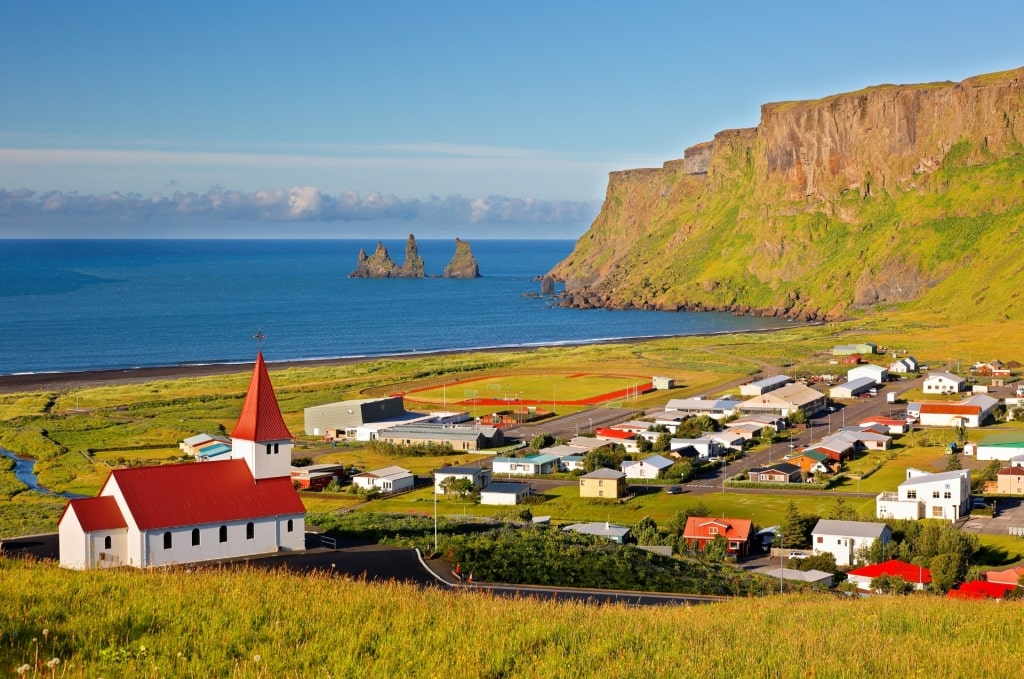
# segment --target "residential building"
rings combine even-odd
[[[900,435],[906,433],[909,429],[909,425],[907,421],[903,419],[898,419],[881,416],[876,416],[863,419],[858,424],[868,426],[875,425],[879,425],[885,428],[886,432],[891,435]]]
[[[623,544],[628,536],[631,528],[608,523],[594,522],[588,523],[572,524],[563,528],[564,531],[607,538],[609,540],[618,544]]]
[[[966,582],[955,588],[950,590],[946,594],[947,598],[979,600],[992,599],[1001,600],[1016,587],[1006,584],[989,582],[981,580],[974,580]]]
[[[445,494],[445,489],[442,485],[446,479],[452,478],[457,479],[466,479],[472,482],[474,488],[480,489],[485,488],[491,483],[492,477],[491,469],[472,466],[451,466],[437,469],[433,471],[435,491],[435,494]]]
[[[772,578],[776,580],[782,579],[790,581],[815,585],[831,588],[833,584],[833,574],[823,571],[815,569],[804,571],[795,569],[776,566],[763,566],[753,570],[754,573],[758,573]]]
[[[723,446],[713,436],[704,436],[694,439],[680,439],[674,438],[670,439],[670,452],[682,456],[686,455],[691,456],[695,456],[701,459],[708,459],[724,454]]]
[[[870,393],[870,390],[875,388],[877,383],[872,377],[861,377],[851,380],[843,384],[830,388],[829,393],[829,397],[833,399],[849,399],[859,397],[861,394]]]
[[[245,557],[280,551],[305,549],[305,509],[290,479],[292,437],[282,417],[261,351],[257,358],[239,419],[231,435],[231,458],[199,464],[187,463],[111,470],[97,497],[69,500],[58,523],[61,566],[74,570],[125,566],[140,568]]]
[[[917,372],[919,365],[916,359],[912,356],[907,356],[890,364],[888,369],[890,373],[904,374]]]
[[[966,379],[947,372],[941,372],[937,371],[928,374],[923,383],[922,389],[925,394],[953,394],[961,392],[966,389]]]
[[[634,453],[639,451],[638,437],[636,434],[607,427],[600,427],[595,430],[595,438],[600,441],[623,446],[625,452]]]
[[[849,571],[847,575],[849,581],[855,584],[859,590],[872,592],[871,582],[874,578],[885,575],[900,578],[912,585],[915,590],[922,590],[930,586],[932,579],[929,569],[916,565],[897,560],[892,560],[877,564],[872,564]]]
[[[1009,585],[1016,587],[1024,575],[1024,567],[1018,566],[1000,570],[990,570],[983,573],[983,578],[989,583]]]
[[[997,493],[1001,495],[1024,495],[1024,467],[1017,465],[1000,469],[997,476]]]
[[[200,449],[212,445],[221,444],[225,446],[230,450],[230,439],[222,436],[214,436],[206,433],[202,433],[185,439],[178,445],[184,455],[192,456],[196,456]]]
[[[823,393],[799,383],[792,383],[742,402],[738,407],[745,415],[760,414],[776,414],[782,417],[789,417],[799,410],[809,417],[813,417],[818,413],[824,411],[827,406],[827,397]]]
[[[752,468],[748,470],[748,477],[751,482],[788,484],[791,483],[800,483],[802,479],[801,467],[787,462],[783,462],[768,466],[756,468]]]
[[[885,523],[820,519],[812,531],[812,549],[815,554],[832,554],[836,561],[837,566],[849,566],[857,563],[859,551],[869,549],[878,539],[884,544],[892,540],[891,531]]]
[[[785,456],[785,461],[800,468],[801,472],[806,475],[809,475],[822,473],[826,474],[834,472],[834,462],[828,454],[812,448],[809,448],[799,452]]]
[[[322,490],[333,481],[340,483],[346,479],[345,465],[341,464],[332,464],[324,463],[311,465],[304,467],[291,467],[290,475],[293,483],[300,489],[309,490]]]
[[[559,462],[559,456],[547,453],[537,453],[520,458],[514,457],[495,457],[492,461],[492,469],[494,478],[503,475],[534,475],[549,474],[558,470]]]
[[[626,493],[627,485],[625,472],[604,468],[600,468],[580,477],[580,497],[602,498],[609,499],[622,498]]]
[[[480,491],[480,503],[483,505],[518,505],[531,493],[531,489],[529,485],[525,483],[494,482]]]
[[[970,490],[970,470],[959,470],[936,473],[928,473],[912,468],[907,468],[907,478],[899,486],[896,492],[883,492],[876,497],[876,518],[912,519],[933,518],[954,521],[963,516],[969,514]]]
[[[409,470],[396,466],[390,466],[384,468],[355,474],[352,478],[352,484],[365,490],[375,489],[383,493],[390,493],[413,488],[415,484],[415,478]]]
[[[721,536],[728,540],[727,553],[738,558],[744,558],[750,555],[752,545],[753,531],[752,520],[746,519],[703,517],[691,516],[687,520],[684,530],[683,537],[689,549],[703,551],[708,543]]]
[[[667,469],[671,467],[675,462],[659,455],[653,455],[639,461],[623,461],[621,464],[621,471],[625,473],[627,479],[656,479],[661,477]]]

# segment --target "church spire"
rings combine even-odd
[[[255,442],[280,441],[291,440],[292,436],[284,422],[261,351],[259,351],[253,373],[239,420],[231,436],[231,438]]]

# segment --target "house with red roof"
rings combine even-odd
[[[848,572],[848,580],[856,584],[859,590],[871,591],[871,581],[875,578],[883,575],[899,577],[912,585],[914,589],[923,590],[933,581],[929,569],[916,565],[897,560],[891,560],[878,564],[874,564],[855,569]]]
[[[291,433],[284,423],[263,357],[259,352],[239,420],[231,436],[231,453],[224,460],[114,470],[109,474],[97,497],[70,500],[59,521],[60,564],[66,568],[85,569],[127,566],[141,568],[242,557],[281,551],[305,549],[304,507],[291,481]]]
[[[989,582],[981,580],[975,580],[961,584],[958,588],[947,591],[947,598],[974,599],[1003,599],[1008,592],[1013,590],[1015,586],[1006,584]]]
[[[1008,585],[1016,587],[1022,577],[1024,577],[1024,567],[1020,566],[1002,570],[992,570],[982,573],[983,577],[987,582]]]
[[[746,519],[703,517],[690,516],[687,520],[683,536],[688,548],[703,551],[708,543],[720,536],[724,537],[728,543],[727,554],[741,558],[749,555],[754,534],[752,520]]]

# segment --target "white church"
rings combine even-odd
[[[304,506],[290,479],[292,436],[284,423],[261,351],[259,353],[239,420],[231,435],[232,451],[228,460],[113,470],[96,497],[70,500],[59,521],[60,565],[79,570],[128,566],[143,568],[305,549]]]

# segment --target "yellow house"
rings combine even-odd
[[[1000,469],[997,478],[997,491],[999,494],[1012,495],[1024,495],[1024,468],[1015,465],[1007,468]]]
[[[624,472],[605,468],[601,468],[580,477],[580,497],[603,498],[619,498],[624,496],[626,492],[626,476]]]

